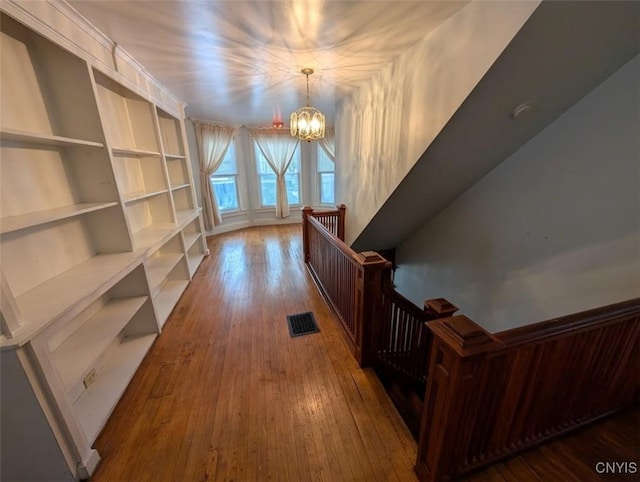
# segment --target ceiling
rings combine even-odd
[[[278,116],[287,123],[289,114],[305,103],[305,78],[299,71],[304,67],[311,67],[316,71],[310,78],[311,104],[326,114],[329,125],[333,123],[336,102],[363,83],[463,7],[469,1],[344,1],[340,0],[218,1],[146,1],[70,0],[70,4],[101,31],[127,51],[164,85],[187,104],[187,115],[194,118],[251,126],[269,125]]]

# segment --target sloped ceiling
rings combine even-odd
[[[305,77],[299,72],[304,66],[317,70],[310,78],[311,104],[321,110],[332,125],[336,101],[366,80],[466,5],[469,1],[347,1],[335,0],[221,1],[215,0],[155,1],[71,0],[70,4],[99,29],[126,50],[156,78],[187,104],[187,114],[191,117],[250,126],[268,125],[279,115],[286,122],[290,113],[305,103]]]
[[[418,161],[371,221],[351,245],[356,251],[384,249],[396,246],[566,110],[603,81],[640,51],[640,2],[606,2],[592,1],[566,2],[546,1],[541,4]],[[512,110],[521,103],[531,103],[533,108],[529,115],[517,120],[511,118]]]

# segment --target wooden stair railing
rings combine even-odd
[[[428,355],[431,343],[431,333],[425,323],[427,321],[449,317],[459,309],[443,298],[434,299],[425,301],[423,310],[395,290],[389,276],[382,279],[382,314],[377,318],[378,324],[374,329],[374,345],[376,357],[379,362],[389,366],[399,373],[403,374],[410,380],[416,383],[425,384],[429,360]]]
[[[375,252],[356,253],[343,242],[345,206],[341,204],[336,211],[316,213],[309,207],[303,208],[303,242],[304,260],[316,284],[341,324],[352,352],[360,365],[364,367],[371,364],[373,335],[372,328],[378,315],[381,297],[382,276],[390,276],[391,264]]]
[[[317,286],[342,326],[345,337],[356,359],[362,367],[372,365],[409,429],[417,439],[422,413],[428,363],[428,353],[431,343],[431,335],[424,323],[429,320],[450,316],[458,309],[443,299],[427,300],[422,310],[393,289],[391,271],[391,264],[376,252],[356,253],[343,242],[345,206],[341,204],[336,211],[315,212],[309,207],[303,208],[303,241],[305,262]]]
[[[426,382],[420,425],[416,470],[421,481],[441,481],[454,479],[640,401],[640,298],[491,335],[466,316],[450,316],[458,309],[442,298],[426,301],[423,311],[394,291],[391,280],[391,264],[375,252],[356,253],[343,242],[345,209],[343,204],[335,212],[315,213],[310,207],[303,210],[303,237],[304,259],[318,287],[339,319],[354,354],[361,366],[388,367],[412,385],[415,395]]]
[[[315,211],[310,207],[304,207],[302,212],[312,216],[320,222],[329,232],[333,234],[342,241],[344,241],[345,231],[345,218],[346,206],[342,204],[336,207],[336,210],[330,211]]]
[[[433,339],[417,457],[416,471],[422,481],[450,480],[619,410],[640,402],[639,350],[640,338],[640,298],[491,335],[465,316],[457,316],[428,323]]]
[[[382,312],[374,328],[373,356],[373,366],[408,428],[417,440],[418,438],[423,407],[432,335],[427,326],[426,321],[449,317],[458,309],[443,298],[424,301],[424,309],[419,308],[395,290],[390,277],[384,277],[383,281],[382,298]]]

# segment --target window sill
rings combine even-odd
[[[260,213],[264,213],[275,212],[276,208],[275,206],[267,206],[265,207],[260,207],[252,210],[253,212]],[[295,205],[289,205],[289,210],[292,211],[298,211],[302,210],[303,205],[297,204]]]
[[[231,218],[246,215],[248,212],[248,210],[236,209],[238,210],[233,210],[225,211],[220,213],[223,219],[227,218]]]

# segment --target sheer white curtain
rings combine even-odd
[[[198,121],[194,121],[197,142],[198,146],[201,183],[203,202],[203,215],[205,227],[208,231],[222,223],[214,191],[209,180],[210,176],[220,167],[232,139],[236,132],[236,128],[232,126],[222,125],[216,125]]]
[[[335,127],[327,127],[325,133],[325,137],[321,139],[317,139],[321,147],[330,159],[335,162]]]
[[[266,129],[251,129],[252,135],[270,167],[275,173],[277,178],[276,201],[276,217],[281,218],[288,217],[290,213],[287,195],[285,179],[285,173],[289,167],[299,140],[291,136],[288,130],[279,130],[264,128]]]

